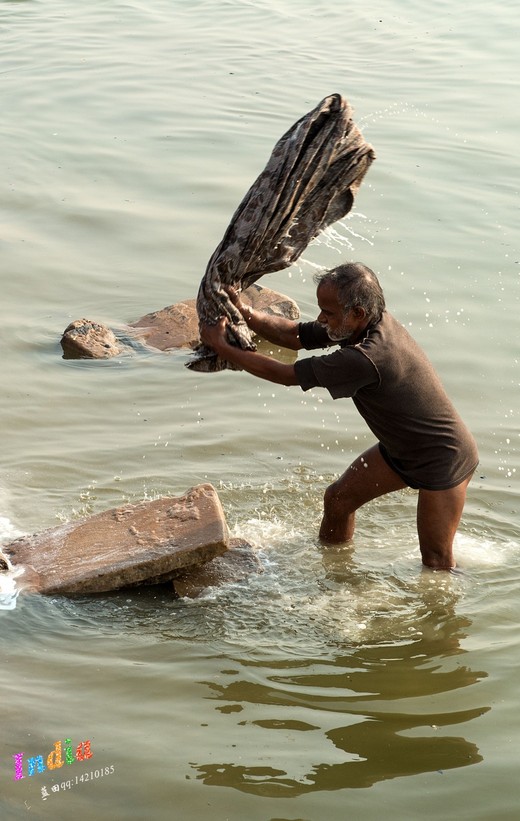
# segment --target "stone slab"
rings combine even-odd
[[[263,573],[263,567],[250,544],[240,539],[232,539],[227,552],[202,565],[186,569],[173,579],[173,587],[177,596],[195,598],[205,591],[208,587],[219,586],[223,584],[239,581],[254,573]]]
[[[75,521],[29,536],[22,537],[3,547],[3,551],[14,567],[26,567],[35,591],[46,594],[85,594],[103,592],[145,582],[150,579],[171,580],[183,568],[209,561],[228,550],[229,533],[219,498],[213,486],[208,483],[191,488],[185,495],[126,505],[80,520]]]

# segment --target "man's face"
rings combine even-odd
[[[337,295],[337,289],[331,284],[323,283],[318,286],[317,293],[317,299],[320,310],[317,320],[320,324],[324,325],[331,340],[336,341],[350,340],[359,330],[359,323],[351,308],[346,313],[344,308],[339,303]]]

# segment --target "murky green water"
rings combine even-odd
[[[1,611],[0,680],[3,719],[0,740],[0,806],[3,818],[203,819],[319,821],[323,818],[517,819],[519,554],[519,400],[518,83],[518,4],[391,2],[357,7],[303,0],[106,2],[0,2],[2,115],[1,252],[0,539],[137,499],[179,493],[205,479],[217,486],[232,531],[254,543],[265,569],[259,577],[212,591],[199,601],[174,601],[165,588],[72,600],[19,596],[13,609]],[[69,321],[84,316],[114,325],[195,295],[203,270],[242,195],[262,168],[277,137],[328,93],[345,94],[377,155],[351,216],[310,248],[298,265],[263,281],[297,299],[306,318],[316,315],[311,273],[347,258],[362,259],[379,273],[390,308],[425,347],[479,444],[482,464],[470,490],[456,550],[461,576],[422,572],[415,534],[415,496],[411,490],[376,501],[361,514],[355,544],[347,550],[323,550],[316,537],[324,488],[372,438],[350,404],[259,382],[244,373],[196,374],[183,367],[187,354],[126,356],[105,363],[63,361],[58,340]],[[90,739],[92,758],[29,776],[25,763],[70,738],[73,746]],[[15,779],[15,758],[24,752],[24,779]]]

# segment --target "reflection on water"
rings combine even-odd
[[[244,740],[256,732],[257,744],[236,745],[236,760],[216,762],[203,759],[192,764],[200,779],[207,785],[232,787],[242,791],[265,796],[298,795],[315,791],[369,786],[383,780],[468,766],[483,760],[477,746],[461,734],[461,726],[490,710],[471,695],[459,693],[487,676],[483,670],[473,670],[462,661],[465,651],[461,645],[472,622],[455,612],[459,596],[458,580],[443,580],[440,575],[425,573],[412,585],[403,585],[396,579],[377,588],[377,598],[371,597],[371,615],[366,611],[364,628],[344,642],[339,654],[324,647],[315,658],[265,659],[266,650],[250,651],[251,660],[240,660],[244,675],[234,675],[231,682],[206,681],[211,698],[220,702],[217,709],[244,730]],[[358,588],[348,583],[337,618],[348,620],[356,609],[358,595],[365,600],[373,581],[357,579]],[[339,601],[332,591],[321,601],[321,626],[332,619]],[[301,605],[287,621],[285,635],[290,634],[299,614],[307,627],[311,618],[303,598]],[[338,585],[338,560],[335,556],[334,584]],[[330,565],[326,561],[325,579],[330,579]],[[352,579],[356,576],[348,559]]]
[[[262,575],[214,589],[198,600],[175,600],[167,586],[73,599],[23,597],[19,613],[4,614],[4,640],[16,649],[17,665],[25,671],[35,635],[46,635],[38,666],[38,687],[51,691],[57,686],[54,658],[74,660],[68,680],[88,675],[91,697],[120,694],[95,734],[102,738],[107,720],[134,739],[133,723],[153,722],[160,743],[172,748],[168,754],[179,780],[235,789],[238,800],[293,797],[360,788],[414,775],[443,773],[483,761],[477,720],[490,710],[490,700],[479,684],[489,676],[467,649],[475,630],[469,615],[482,595],[492,598],[486,566],[486,584],[479,586],[475,568],[459,575],[421,571],[413,517],[415,494],[402,491],[366,507],[355,543],[347,548],[321,548],[314,539],[314,524],[321,507],[321,492],[305,495],[306,482],[293,478],[291,486],[222,489],[229,520],[236,518],[234,533],[252,541],[265,567]],[[142,775],[154,780],[162,753],[150,751]],[[41,703],[32,699],[25,710],[42,736]],[[462,533],[462,556],[478,551],[479,540]],[[144,701],[134,715],[140,684],[155,697]],[[9,746],[16,752],[20,730],[12,723]],[[505,548],[494,559],[498,574],[503,574]],[[105,669],[107,677],[95,685],[96,670]],[[178,654],[180,646],[188,648],[180,665]],[[79,634],[84,638],[79,649],[74,645]]]

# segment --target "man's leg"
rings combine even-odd
[[[407,487],[406,483],[394,472],[383,458],[377,444],[366,451],[354,461],[341,477],[326,489],[324,500],[324,514],[320,529],[319,536],[323,542],[335,544],[345,542],[352,538],[355,526],[355,511],[370,500],[390,492]]]
[[[423,564],[433,569],[449,569],[455,566],[455,562],[453,558],[453,541],[462,513],[466,496],[466,490],[471,476],[456,487],[442,491],[420,490],[417,508],[417,527]]]

